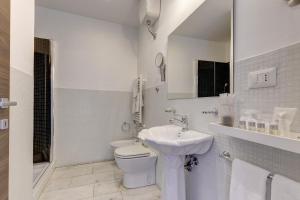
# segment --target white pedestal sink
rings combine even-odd
[[[213,136],[191,130],[183,132],[181,127],[173,125],[167,125],[165,126],[155,127],[141,131],[139,134],[139,138],[143,140],[144,142],[160,152],[163,156],[164,162],[164,182],[162,194],[162,200],[186,200],[185,184],[184,165],[185,155],[198,154],[202,154],[206,153],[209,149],[213,141]]]

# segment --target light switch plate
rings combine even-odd
[[[276,86],[277,78],[277,69],[275,68],[269,68],[267,69],[260,70],[258,71],[250,72],[248,75],[248,88],[250,89],[261,88],[272,87]]]

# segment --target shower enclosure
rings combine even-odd
[[[48,166],[51,161],[52,129],[52,82],[51,53],[51,44],[50,40],[46,39],[39,38],[35,38],[34,59],[34,129],[33,148],[34,176],[34,183],[36,183]]]

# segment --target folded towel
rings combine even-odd
[[[133,86],[133,91],[132,96],[133,98],[137,97],[138,93],[138,79],[136,79],[135,81],[134,79]]]
[[[132,103],[132,114],[133,114],[139,111],[139,90],[138,83],[138,79],[136,79],[133,84],[133,88]]]
[[[230,200],[265,200],[266,196],[266,185],[267,177],[270,173],[268,171],[240,160],[236,159],[233,161],[232,172],[230,190]]]
[[[279,175],[276,175],[273,177],[272,186],[271,200],[300,200],[300,183],[294,181]]]

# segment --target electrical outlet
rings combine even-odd
[[[252,72],[251,71],[248,75],[248,88],[250,89],[261,88],[272,87],[276,86],[277,78],[277,72],[276,68],[270,68],[266,69]]]

